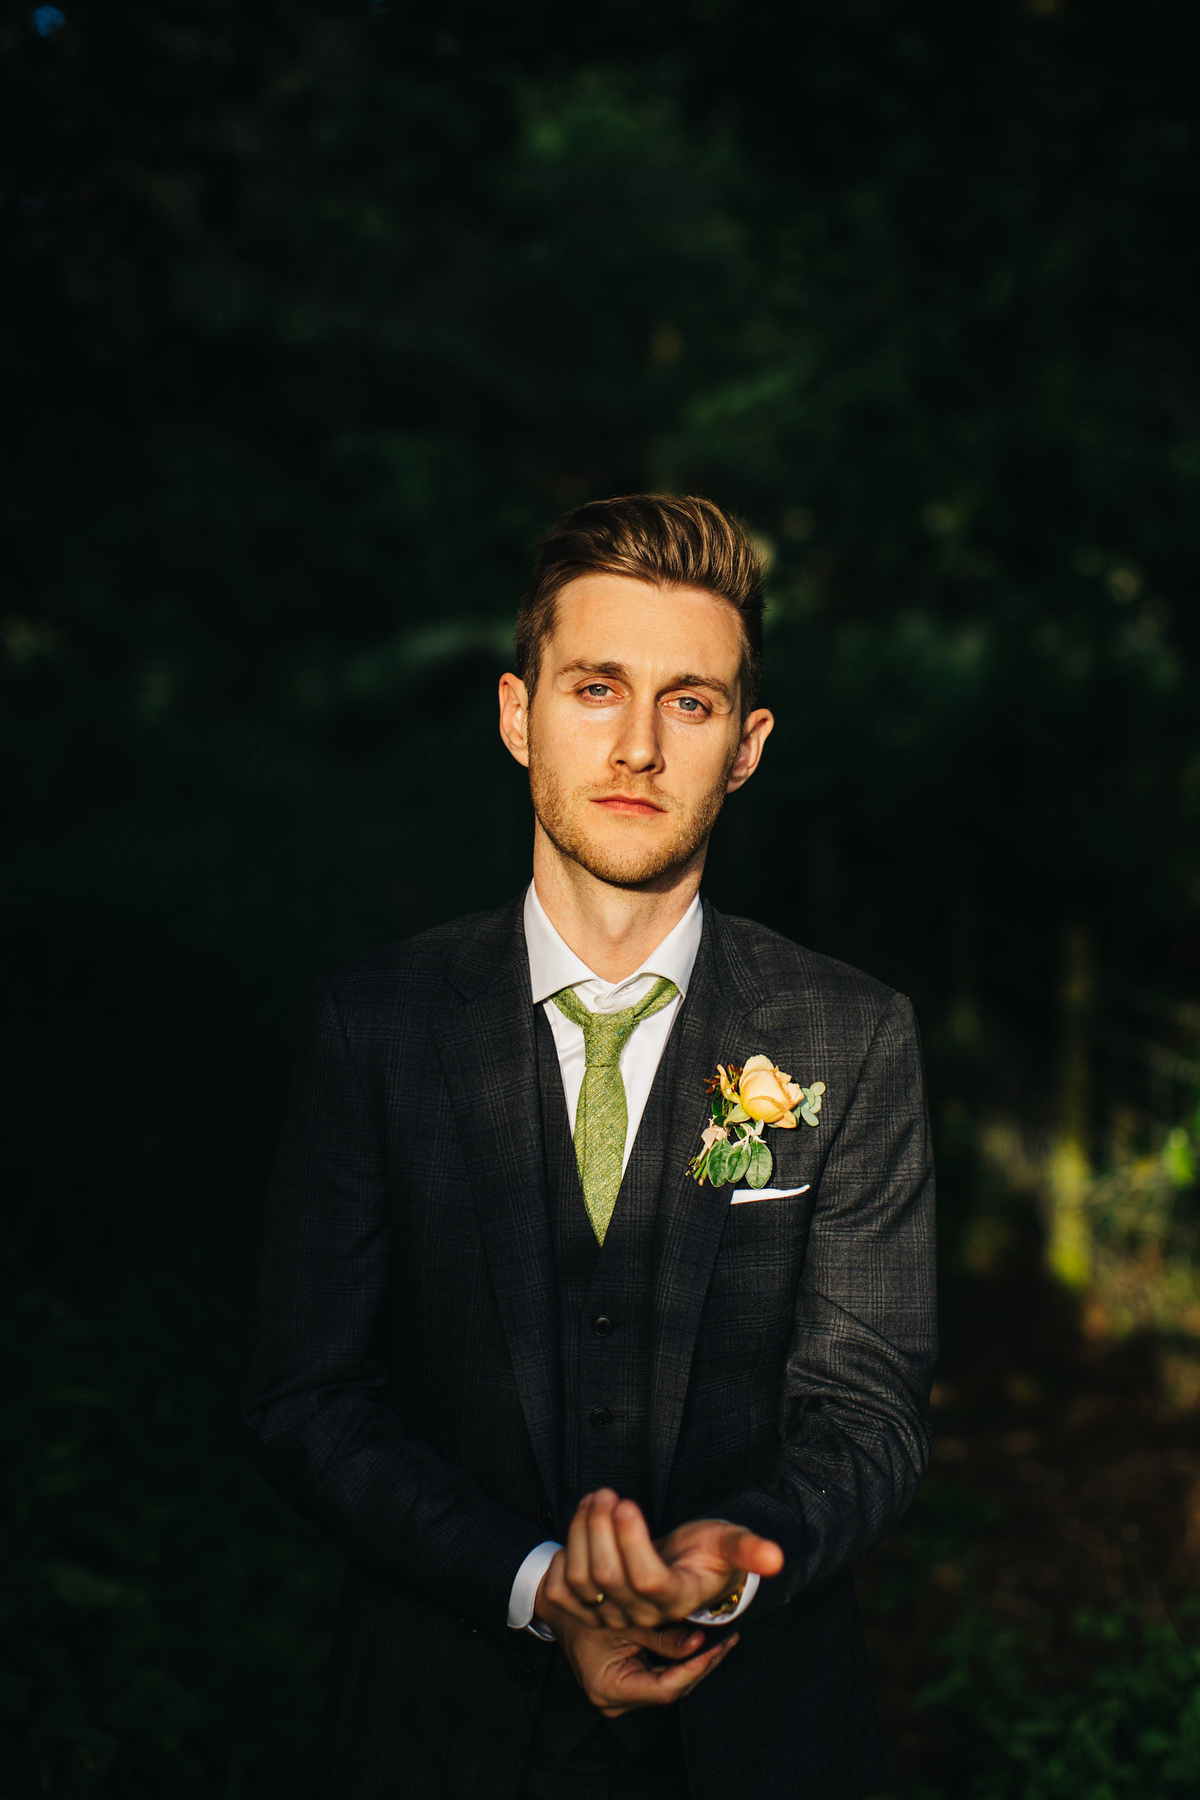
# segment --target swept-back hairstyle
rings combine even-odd
[[[741,621],[743,645],[739,682],[743,718],[755,704],[761,672],[764,563],[741,524],[707,499],[693,496],[636,495],[589,502],[561,516],[538,540],[532,577],[516,621],[516,670],[532,699],[537,683],[543,648],[554,629],[557,596],[569,582],[585,574],[610,573],[665,587],[686,587],[706,591],[725,599],[735,608]]]

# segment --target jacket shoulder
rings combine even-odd
[[[393,1009],[399,1001],[410,1007],[420,1004],[422,999],[432,1002],[465,961],[488,963],[502,955],[511,942],[520,915],[521,899],[497,909],[470,914],[429,929],[404,940],[361,954],[321,979],[316,985],[331,991],[343,1013],[354,1014],[381,1003]]]
[[[845,962],[813,950],[751,920],[723,915],[719,919],[729,947],[770,1001],[782,1004],[819,1002],[862,1013],[877,1020],[901,997],[894,988]]]

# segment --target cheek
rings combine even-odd
[[[581,728],[579,718],[558,716],[551,710],[542,714],[531,726],[529,739],[531,759],[545,776],[558,783],[568,780],[571,768],[588,755],[588,733]]]
[[[738,752],[738,744],[723,733],[719,736],[709,729],[676,725],[666,737],[667,769],[676,776],[676,790],[680,797],[689,797],[699,803],[714,795],[723,795]]]
[[[530,782],[535,801],[552,805],[559,811],[571,805],[574,795],[591,788],[604,777],[610,745],[610,738],[594,729],[592,720],[556,722],[553,729],[545,726],[530,742]]]
[[[554,745],[554,777],[564,791],[570,792],[581,786],[589,786],[606,767],[612,750],[613,736],[611,721],[594,716],[574,719],[560,733]]]

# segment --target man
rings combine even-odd
[[[535,822],[532,886],[516,901],[359,960],[315,988],[267,1214],[246,1424],[260,1468],[347,1555],[319,1791],[340,1800],[409,1795],[437,1800],[725,1800],[734,1787],[757,1800],[846,1800],[867,1792],[883,1768],[849,1569],[901,1517],[927,1462],[932,1307],[932,1177],[919,1050],[909,1002],[876,981],[701,903],[697,889],[722,800],[752,776],[774,720],[754,703],[761,654],[762,570],[747,537],[709,501],[641,495],[579,507],[547,532],[517,625],[517,668],[500,681],[500,733],[529,775]],[[799,810],[776,829],[803,831]]]

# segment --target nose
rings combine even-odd
[[[610,762],[615,769],[641,775],[658,773],[664,765],[660,736],[660,716],[656,701],[649,697],[645,700],[635,700],[621,713],[621,727],[611,753]]]

